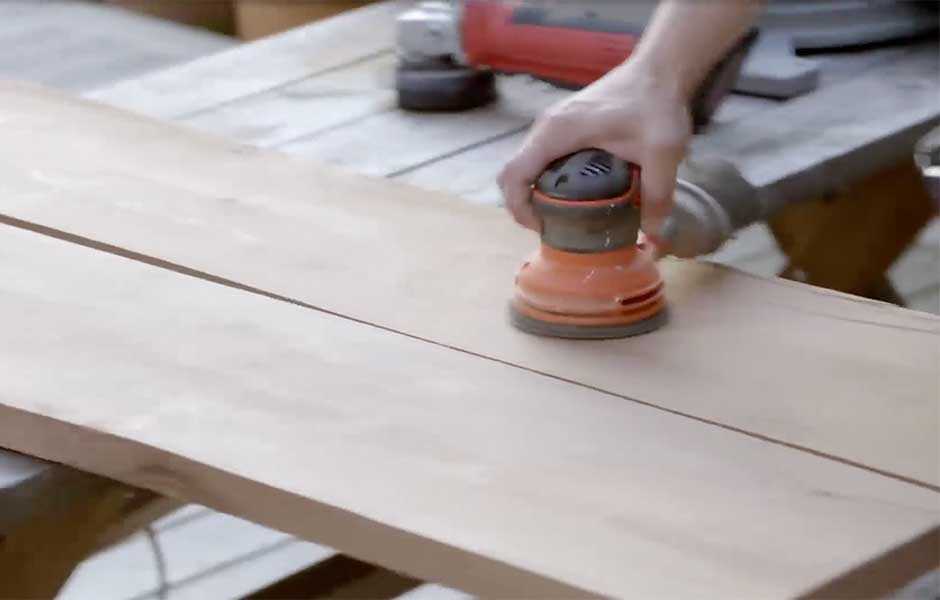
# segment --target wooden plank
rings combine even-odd
[[[302,81],[264,94],[264,104],[260,106],[256,96],[233,102],[208,112],[199,113],[189,118],[178,119],[178,122],[229,137],[240,142],[264,147],[286,143],[311,137],[324,130],[337,127],[375,113],[391,109],[395,103],[394,80],[394,64],[397,59],[391,52],[340,70]]]
[[[750,278],[716,266],[670,260],[661,263],[673,316],[669,326],[653,334],[626,340],[587,344],[532,338],[506,326],[504,313],[515,270],[536,243],[498,210],[475,207],[392,181],[362,177],[236,145],[107,109],[18,87],[7,87],[0,98],[3,135],[11,142],[0,148],[0,210],[5,221],[55,234],[85,236],[76,241],[203,277],[317,307],[440,344],[589,385],[613,394],[933,487],[938,486],[938,364],[940,319],[794,283]]]
[[[6,383],[0,406],[0,440],[6,446],[196,502],[341,549],[362,560],[482,595],[687,597],[692,593],[712,596],[787,597],[815,588],[935,526],[939,517],[935,492],[554,379],[315,311],[20,230],[0,227],[4,250],[17,259],[0,262],[1,325],[8,345],[0,369]]]
[[[422,188],[457,195],[473,203],[491,206],[502,205],[503,200],[496,181],[500,170],[520,146],[527,132],[518,132],[497,139],[493,141],[436,161],[400,175],[396,179]]]
[[[900,57],[839,85],[834,85],[741,120],[710,135],[693,140],[692,152],[717,156],[732,162],[749,182],[762,191],[768,215],[790,202],[829,196],[842,191],[846,186],[874,173],[910,159],[914,143],[940,120],[940,109],[935,101],[940,89],[940,60],[936,42],[919,45]]]
[[[198,113],[244,96],[259,93],[393,50],[395,17],[409,4],[402,0],[391,0],[377,3],[318,22],[313,25],[292,30],[206,58],[90,93],[90,97],[100,99],[140,113],[163,118],[177,118]]]
[[[449,153],[455,153],[499,137],[525,130],[540,112],[569,93],[542,82],[523,77],[512,77],[499,80],[499,98],[493,105],[458,113],[418,113],[394,110],[380,113],[291,143],[276,145],[283,152],[347,167],[368,175],[391,175],[440,158]]]
[[[0,2],[0,77],[7,79],[21,79],[38,82],[61,89],[84,91],[202,57],[233,46],[235,41],[227,37],[94,3],[80,2],[38,2],[18,0]]]
[[[7,0],[0,3],[0,77],[38,82],[62,89],[86,90],[207,55],[235,44],[234,39],[101,5],[83,2],[34,2],[27,0]],[[0,489],[9,483],[4,481],[5,468],[0,457]],[[0,511],[11,516],[15,508],[3,505]],[[43,469],[38,467],[31,475],[38,477]]]

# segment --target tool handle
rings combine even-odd
[[[730,162],[715,158],[688,159],[680,166],[672,211],[659,235],[670,254],[680,257],[689,258],[712,253],[720,248],[736,231],[765,217],[765,206],[759,193]]]

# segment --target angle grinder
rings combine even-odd
[[[415,111],[461,111],[485,105],[496,98],[495,73],[528,75],[563,88],[577,89],[596,81],[631,55],[656,6],[653,0],[626,2],[607,0],[548,2],[541,0],[465,0],[461,2],[424,1],[416,3],[398,17],[396,24],[396,49],[399,59],[395,77],[399,108]],[[721,101],[734,85],[758,32],[752,29],[732,47],[706,77],[692,101],[692,116],[696,128],[705,126]]]
[[[534,184],[531,204],[543,223],[540,248],[519,268],[515,282],[515,293],[510,303],[510,322],[519,329],[535,335],[579,339],[619,338],[651,332],[667,322],[667,314],[663,282],[656,266],[652,247],[640,238],[640,168],[602,150],[588,149],[561,158],[551,163]]]

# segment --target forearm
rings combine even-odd
[[[662,84],[673,85],[682,96],[690,99],[708,73],[754,23],[762,8],[762,0],[662,0],[632,56],[618,71],[623,71],[625,80],[630,77],[629,71],[639,70],[660,79]],[[612,73],[616,78],[620,73]]]

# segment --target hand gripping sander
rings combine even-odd
[[[581,339],[619,338],[653,331],[667,322],[663,283],[656,266],[652,248],[640,239],[640,169],[601,150],[588,149],[556,160],[540,176],[533,188],[532,206],[542,220],[541,247],[523,264],[516,276],[514,296],[510,303],[510,321],[517,328],[536,335]]]

